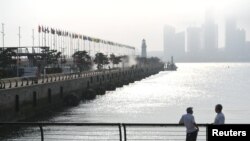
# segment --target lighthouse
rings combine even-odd
[[[142,47],[141,52],[141,57],[143,57],[147,58],[147,52],[146,47],[147,49],[145,38],[144,40],[143,38],[142,43],[141,49]]]

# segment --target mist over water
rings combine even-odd
[[[151,123],[178,123],[179,119],[185,112],[186,107],[191,106],[194,108],[194,115],[197,123],[212,123],[215,117],[214,106],[220,102],[224,107],[223,112],[225,113],[226,123],[249,123],[250,116],[249,103],[250,97],[249,93],[250,89],[249,85],[250,81],[248,77],[250,74],[250,63],[178,63],[178,71],[172,72],[162,72],[121,88],[118,88],[114,91],[106,92],[106,95],[102,96],[98,96],[95,100],[83,102],[78,106],[67,110],[49,120],[52,122],[128,122]]]

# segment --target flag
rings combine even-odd
[[[47,26],[46,31],[48,33],[50,33],[49,28]]]
[[[42,27],[42,32],[45,32],[43,25]]]
[[[88,37],[88,41],[92,41],[92,38],[90,37]]]
[[[88,37],[84,35],[83,36],[83,40],[88,40]]]
[[[51,30],[51,34],[55,34],[55,31],[52,27]]]
[[[39,24],[38,29],[39,34],[41,31],[41,26]]]

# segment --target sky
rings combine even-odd
[[[0,23],[4,23],[5,37],[5,46],[18,46],[18,27],[21,26],[21,46],[32,46],[32,29],[35,29],[35,41],[38,45],[38,34],[37,29],[38,25],[44,25],[69,31],[94,37],[112,41],[136,47],[138,52],[141,45],[142,39],[145,37],[149,51],[159,51],[163,50],[163,29],[164,25],[171,25],[175,27],[177,31],[184,31],[189,26],[201,26],[204,21],[204,17],[206,9],[213,10],[215,21],[219,26],[219,45],[220,47],[224,46],[224,31],[225,17],[232,16],[236,18],[238,23],[238,27],[246,29],[247,33],[247,39],[250,40],[250,0],[0,0]],[[0,35],[0,46],[2,46],[2,35]],[[0,26],[0,32],[2,29],[1,24]]]

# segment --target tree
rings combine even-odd
[[[129,66],[129,56],[125,55],[123,55],[122,57],[121,55],[122,67],[123,69],[125,66]]]
[[[18,60],[14,59],[12,59],[14,58],[12,57],[17,55],[16,52],[15,52],[11,49],[6,48],[4,49],[1,48],[0,51],[0,68],[4,68],[3,69],[7,67],[10,67],[12,65],[16,65],[16,61]]]
[[[91,58],[86,51],[79,51],[75,52],[72,56],[74,60],[74,62],[80,70],[80,71],[89,70],[92,66],[92,62]]]
[[[114,65],[118,65],[121,61],[121,57],[120,56],[116,56],[113,54],[111,54],[109,59],[112,63],[114,68]]]
[[[62,52],[61,54],[61,52],[57,52],[57,50],[45,50],[41,53],[45,53],[45,57],[44,55],[46,62],[46,64],[49,65],[59,65],[59,60],[61,57]]]
[[[47,48],[42,48],[41,54],[34,56],[34,65],[38,67],[39,73],[44,70],[45,66],[49,65],[53,65],[52,66],[54,69],[57,64],[57,68],[59,68],[59,60],[61,57],[62,52],[61,54],[61,52],[57,52],[57,50],[50,50]],[[53,70],[52,72],[54,72]]]
[[[106,54],[105,56],[103,53],[96,53],[94,61],[95,64],[97,64],[97,69],[100,70],[104,68],[102,67],[106,65],[109,64],[109,60]]]
[[[0,78],[3,78],[15,76],[16,75],[12,75],[15,73],[13,73],[15,68],[13,67],[15,67],[17,63],[17,59],[14,59],[14,57],[18,57],[17,56],[16,52],[12,51],[14,50],[9,48],[2,49],[4,48],[0,48]]]

